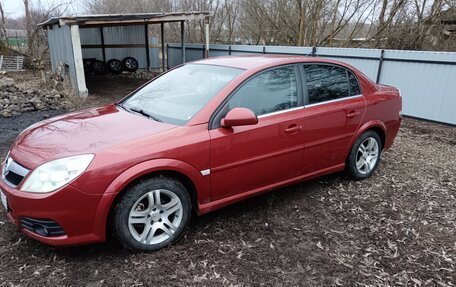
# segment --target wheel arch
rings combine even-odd
[[[372,130],[376,132],[379,136],[382,142],[382,150],[384,149],[386,142],[387,139],[386,126],[381,120],[374,120],[367,122],[360,126],[356,133],[353,137],[345,153],[345,159],[347,159],[349,155],[351,149],[353,145],[360,136],[364,133],[369,130]]]
[[[381,142],[382,146],[382,150],[384,149],[386,142],[386,133],[382,128],[378,126],[374,126],[364,131],[365,132],[370,130],[374,131],[379,135]]]
[[[205,179],[194,167],[184,162],[172,159],[159,159],[157,160],[152,160],[140,163],[128,169],[114,179],[105,191],[100,200],[97,209],[94,226],[94,232],[99,233],[99,237],[106,238],[107,225],[112,208],[121,195],[132,185],[145,178],[149,178],[153,176],[167,176],[175,178],[180,181],[188,189],[192,204],[193,213],[199,214],[199,199],[210,196],[209,179]]]
[[[156,177],[166,177],[175,179],[181,183],[182,183],[189,193],[192,204],[192,211],[198,213],[198,208],[197,189],[195,185],[188,175],[182,172],[171,169],[161,169],[159,170],[155,170],[149,173],[144,174],[139,176],[129,182],[123,189],[118,192],[116,197],[113,203],[110,208],[111,211],[112,205],[124,194],[127,189],[136,184],[142,180],[151,178]]]

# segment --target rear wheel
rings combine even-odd
[[[113,210],[113,227],[114,235],[123,246],[128,249],[138,251],[148,251],[157,250],[167,246],[179,239],[189,221],[191,213],[191,203],[189,195],[185,187],[178,181],[171,178],[163,177],[156,177],[142,181],[125,191],[125,195],[118,201]]]
[[[346,167],[347,171],[352,178],[359,180],[367,178],[372,174],[377,167],[380,161],[380,157],[382,149],[382,143],[378,134],[374,131],[367,131],[360,136],[356,141],[351,150],[348,158],[346,163]]]

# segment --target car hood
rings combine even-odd
[[[33,125],[19,135],[13,145],[10,151],[10,155],[22,165],[32,170],[45,162],[64,157],[82,154],[96,153],[102,150],[131,141],[163,132],[177,127],[177,126],[154,121],[145,117],[119,109],[114,105],[109,105],[104,107],[94,108],[67,114],[46,120]]]

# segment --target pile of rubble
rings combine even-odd
[[[0,117],[9,117],[26,112],[42,110],[51,110],[66,109],[69,103],[62,94],[55,90],[43,89],[24,89],[17,86],[14,79],[6,77],[0,77]]]

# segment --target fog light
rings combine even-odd
[[[42,225],[36,224],[34,224],[33,227],[34,232],[38,234],[39,235],[47,237],[49,234],[49,230],[48,232],[47,228]]]
[[[37,234],[41,236],[49,237],[66,235],[63,229],[56,221],[49,219],[39,219],[27,217],[22,217],[20,221],[21,221],[21,227]]]

